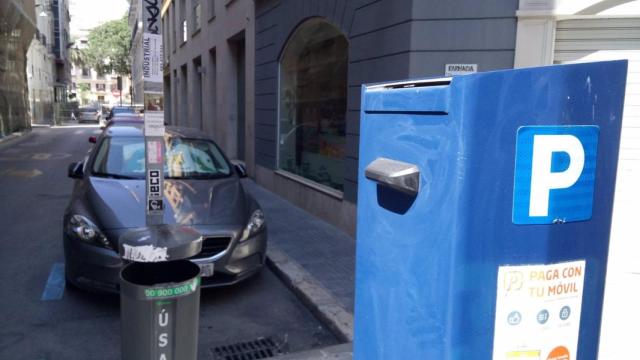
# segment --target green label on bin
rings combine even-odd
[[[182,296],[188,295],[196,291],[200,283],[200,276],[188,282],[173,286],[167,287],[162,287],[145,289],[144,291],[147,298],[162,298]]]

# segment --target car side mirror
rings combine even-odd
[[[71,163],[68,167],[68,177],[70,178],[77,179],[81,179],[83,176],[83,164],[80,160],[80,162],[75,162]]]
[[[246,168],[243,164],[234,164],[234,167],[236,172],[240,178],[245,178],[247,177],[247,173]]]
[[[88,139],[89,143],[95,144],[97,142],[97,138],[94,136],[90,136]]]

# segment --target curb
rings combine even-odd
[[[345,309],[339,301],[305,269],[293,259],[270,243],[267,252],[267,264],[282,281],[298,296],[307,308],[342,342],[353,342],[353,315]]]
[[[272,359],[283,360],[352,360],[353,356],[352,351],[352,343],[347,343],[345,344],[335,345],[319,349],[288,354],[279,356]]]
[[[0,137],[0,146],[3,146],[13,142],[31,133],[31,129],[25,129],[25,130],[14,132],[10,134],[3,137]]]

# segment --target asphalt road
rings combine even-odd
[[[100,132],[96,126],[57,128],[36,128],[28,135],[0,143],[0,359],[120,359],[120,334],[119,301],[117,296],[92,294],[69,288],[65,289],[61,299],[43,300],[47,282],[51,286],[50,274],[64,262],[62,243],[62,214],[73,184],[66,176],[68,163],[82,159],[90,145],[87,138]],[[234,287],[203,290],[201,297],[201,312],[199,328],[199,359],[222,359],[215,356],[215,348],[224,345],[255,340],[262,337],[271,338],[283,352],[295,352],[336,343],[336,339],[316,321],[298,299],[266,268],[259,276]]]

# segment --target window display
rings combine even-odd
[[[346,115],[348,42],[339,30],[322,19],[316,18],[309,20],[300,26],[291,37],[284,51],[280,66],[279,121],[279,168],[335,189],[343,191],[343,184],[345,141],[345,119]]]

